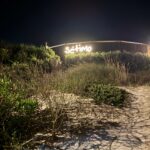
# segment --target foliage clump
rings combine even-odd
[[[102,103],[115,106],[118,107],[122,107],[124,104],[125,98],[126,100],[127,93],[123,90],[113,86],[109,85],[97,84],[93,84],[86,88],[87,95],[92,98],[94,99],[97,104],[102,104]]]
[[[36,100],[25,97],[24,92],[15,85],[11,80],[6,77],[1,77],[0,80],[0,123],[1,121],[0,128],[0,149],[2,149],[4,145],[9,145],[11,144],[14,137],[20,138],[23,136],[25,136],[28,131],[28,127],[30,118],[35,112],[38,107],[38,104]]]
[[[35,65],[42,68],[43,69],[48,72],[51,72],[53,68],[56,68],[61,64],[60,57],[57,55],[55,53],[52,49],[48,48],[47,48],[44,46],[27,45],[25,44],[16,44],[16,45],[4,43],[0,42],[0,63],[10,65],[24,63],[22,64]]]

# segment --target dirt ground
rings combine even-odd
[[[123,109],[119,109],[109,106],[99,106],[95,105],[92,99],[82,99],[74,97],[74,98],[67,96],[68,100],[72,99],[72,104],[70,108],[65,108],[71,121],[67,125],[67,130],[70,131],[60,135],[57,141],[53,143],[54,148],[50,148],[48,142],[49,144],[48,138],[49,134],[37,134],[34,139],[34,143],[39,135],[40,136],[44,144],[37,147],[40,150],[45,150],[42,147],[46,150],[54,149],[55,150],[115,150],[150,150],[150,87],[144,86],[139,87],[121,87],[130,93],[132,98],[131,101],[131,106]]]

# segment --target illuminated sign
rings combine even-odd
[[[74,53],[85,52],[91,52],[92,51],[92,47],[87,45],[83,46],[82,46],[80,44],[70,47],[68,45],[65,49],[65,53],[68,54]]]

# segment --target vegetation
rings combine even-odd
[[[122,107],[124,104],[124,102],[127,98],[127,93],[123,90],[110,85],[94,84],[92,85],[91,85],[86,89],[87,95],[93,98],[97,104],[105,104],[112,105],[118,107]]]
[[[52,74],[50,78],[51,80],[50,82],[56,90],[61,90],[59,91],[74,93],[80,95],[84,95],[84,90],[90,83],[90,85],[94,83],[101,84],[105,84],[120,85],[127,82],[128,78],[128,73],[124,67],[125,66],[117,66],[109,64],[103,64],[87,63],[83,63],[85,64],[80,64],[70,68],[64,72],[65,71],[60,71],[56,73],[58,74]]]
[[[70,66],[82,63],[88,63],[92,62],[95,63],[93,62],[98,63],[102,63],[104,62],[103,53],[95,52],[88,53],[84,52],[80,52],[82,53],[68,54],[65,56],[65,64],[67,67],[71,67]]]
[[[45,48],[45,46],[40,46],[40,47],[32,45],[19,44],[17,45],[12,45],[1,42],[0,45],[0,62],[3,64],[7,64],[11,65],[15,64],[14,65],[22,63],[22,64],[35,65],[45,70],[45,71],[52,72],[50,71],[54,68],[56,68],[61,64],[60,60],[60,57],[56,55],[54,51],[53,50],[49,48]]]
[[[17,86],[12,83],[11,80],[6,77],[4,77],[0,79],[0,108],[1,106],[0,113],[0,123],[1,121],[0,128],[0,145],[10,145],[11,142],[14,137],[21,138],[21,136],[24,136],[29,133],[27,126],[30,124],[30,118],[35,111],[38,107],[38,104],[36,100],[28,98],[26,98],[22,90],[17,88]]]
[[[144,70],[150,70],[150,57],[148,55],[140,53],[121,52],[120,51],[108,52],[103,52],[99,51],[101,52],[85,53],[78,54],[80,53],[72,54],[68,54],[66,57],[66,65],[73,65],[85,62],[89,62],[102,63],[100,64],[107,63],[118,63],[122,65],[125,65],[126,69],[130,72],[134,72]]]
[[[125,75],[127,80],[124,81],[123,84],[134,85],[150,85],[150,79],[148,75],[150,71],[150,58],[148,55],[140,53],[135,53],[125,52],[115,51],[113,52],[104,52],[88,53],[86,54],[82,53],[81,55],[77,53],[78,54],[68,54],[66,57],[66,64],[67,68],[69,66],[79,65],[81,63],[91,63],[91,62],[102,66],[107,64],[110,66],[112,66],[119,69],[120,70],[120,74]],[[122,86],[122,82],[120,82],[121,84]],[[118,82],[117,83],[118,85]]]
[[[60,57],[55,54],[54,51],[48,48],[47,49],[43,46],[39,47],[32,45],[26,45],[22,44],[18,45],[14,45],[2,42],[0,44],[0,102],[1,106],[0,113],[0,123],[1,121],[0,130],[0,149],[10,148],[11,149],[17,149],[17,145],[23,140],[27,139],[30,136],[34,134],[35,128],[38,129],[38,124],[40,121],[36,116],[39,110],[39,103],[36,99],[31,97],[38,93],[36,91],[39,85],[37,81],[38,81],[39,77],[42,78],[42,75],[47,72],[50,72],[55,69],[55,70],[61,65]],[[50,117],[49,120],[53,120]]]
[[[58,132],[62,131],[69,119],[66,110],[70,109],[72,101],[68,101],[66,98],[66,93],[73,93],[79,96],[89,98],[93,98],[100,108],[101,104],[110,105],[110,107],[116,107],[120,109],[125,106],[128,97],[126,92],[117,87],[127,85],[150,85],[150,79],[149,75],[150,71],[150,59],[148,56],[141,54],[132,54],[128,52],[102,52],[75,54],[67,55],[64,66],[61,65],[60,57],[55,54],[54,51],[48,48],[47,49],[43,46],[26,45],[24,44],[14,45],[2,42],[0,42],[0,103],[1,107],[0,112],[0,145],[1,145],[0,149],[4,149],[6,146],[12,149],[18,149],[13,147],[20,145],[23,141],[28,139],[38,131],[45,130],[52,133],[52,140],[55,139]]]

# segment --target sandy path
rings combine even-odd
[[[132,108],[127,109],[123,110],[125,112],[119,112],[120,116],[117,116],[117,118],[113,118],[113,122],[120,120],[121,126],[119,127],[114,127],[106,129],[100,129],[88,130],[86,133],[83,128],[82,130],[82,134],[80,135],[69,137],[62,142],[55,144],[62,149],[67,150],[89,150],[87,149],[94,150],[146,150],[150,150],[150,87],[126,87],[124,89],[133,95]],[[99,119],[98,115],[90,113],[87,113],[87,119],[92,118],[92,115],[96,115],[95,116],[95,120],[99,120]],[[94,113],[95,112],[99,112],[98,107],[92,104],[91,109],[95,109]],[[109,114],[108,120],[112,120],[110,116],[114,112],[108,112]],[[79,114],[80,118],[83,115]],[[94,119],[90,121],[94,122]],[[116,111],[118,110],[113,110]]]
[[[122,110],[107,106],[102,107],[95,105],[91,99],[79,99],[74,96],[74,98],[66,95],[66,99],[71,100],[72,105],[67,109],[68,115],[72,120],[68,125],[67,129],[72,129],[73,125],[77,133],[74,133],[61,135],[58,141],[54,143],[54,150],[150,150],[150,87],[142,86],[140,87],[122,87],[127,91],[132,94],[132,103],[131,101],[132,106],[128,108]],[[48,145],[46,150],[52,150]],[[48,133],[45,137],[50,135]],[[49,141],[44,142],[48,143]]]
[[[128,127],[130,131],[132,134],[133,135],[141,141],[141,145],[138,145],[140,146],[134,149],[137,149],[150,150],[150,87],[142,86],[141,87],[133,88],[134,87],[126,88],[125,88],[128,92],[133,94],[134,98],[133,102],[132,103],[132,107],[136,109],[135,110],[131,109],[131,113],[133,116],[131,117],[131,121]]]

